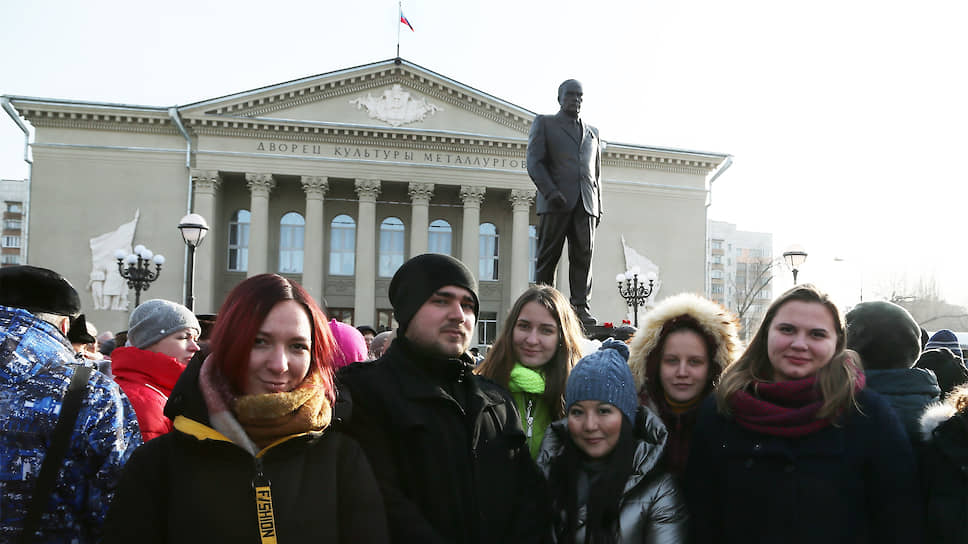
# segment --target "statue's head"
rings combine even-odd
[[[559,86],[558,93],[558,102],[561,106],[561,110],[570,115],[576,116],[579,114],[583,97],[583,89],[581,83],[573,78],[565,81]]]

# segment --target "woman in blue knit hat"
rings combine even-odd
[[[647,408],[639,406],[635,383],[627,362],[630,351],[625,343],[611,339],[605,341],[600,350],[581,359],[570,374],[565,393],[566,417],[552,424],[545,435],[537,462],[548,480],[555,514],[553,529],[553,542],[571,544],[647,542],[657,544],[671,544],[685,541],[686,512],[676,483],[660,462],[668,434],[661,420]]]

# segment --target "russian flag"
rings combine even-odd
[[[404,14],[400,10],[400,23],[407,25],[410,29],[412,31],[414,31],[414,28]]]

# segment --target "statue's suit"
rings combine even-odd
[[[527,166],[529,174],[537,188],[536,211],[539,216],[536,282],[553,285],[554,274],[566,237],[569,243],[569,276],[571,305],[578,307],[587,306],[590,296],[592,282],[591,267],[595,231],[602,214],[600,186],[601,178],[601,149],[598,130],[559,111],[556,115],[540,115],[536,117],[530,131],[527,152]],[[565,206],[556,206],[553,198],[559,191],[565,198]]]

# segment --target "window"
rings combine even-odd
[[[250,212],[244,209],[236,211],[232,214],[229,225],[228,258],[228,270],[233,271],[247,271],[247,259],[249,238],[250,218]]]
[[[352,325],[353,324],[354,314],[353,308],[328,308],[328,317],[337,321]]]
[[[377,309],[377,330],[381,332],[388,330],[393,330],[399,325],[393,318],[393,313],[392,309]]]
[[[479,279],[483,281],[494,281],[498,280],[499,251],[498,246],[498,233],[495,225],[491,223],[481,223],[479,230]]]
[[[714,264],[722,264],[723,260],[721,255],[713,255],[711,261]]]
[[[2,247],[7,248],[21,248],[21,237],[14,235],[6,235],[2,237]]]
[[[446,220],[438,219],[432,222],[429,227],[428,247],[428,251],[432,253],[436,253],[448,255],[452,255],[452,229],[450,224]]]
[[[405,246],[405,228],[401,220],[395,217],[388,217],[381,223],[380,232],[378,273],[379,277],[391,277],[404,262]]]
[[[6,204],[6,211],[10,213],[23,213],[23,207],[21,202],[11,202],[7,201]]]
[[[339,215],[331,221],[329,268],[329,274],[334,275],[353,275],[355,267],[355,221],[349,215]]]
[[[288,212],[280,220],[279,273],[302,273],[303,269],[304,241],[305,220],[298,212]]]
[[[22,221],[14,219],[9,219],[4,221],[4,229],[9,230],[22,230]]]
[[[529,229],[529,282],[535,282],[536,274],[537,250],[537,239],[536,226],[530,224]]]
[[[710,271],[710,277],[714,279],[722,279],[723,277],[723,271],[721,270],[714,270]]]
[[[711,292],[714,294],[722,294],[723,292],[723,285],[712,285],[711,288]]]
[[[477,326],[478,332],[478,338],[479,344],[490,345],[494,343],[497,332],[497,312],[480,312]]]
[[[21,264],[20,259],[20,254],[5,254],[0,257],[0,264],[7,265],[17,265]]]
[[[712,240],[712,241],[711,245],[712,249],[722,249],[723,247],[723,241],[721,240]]]

